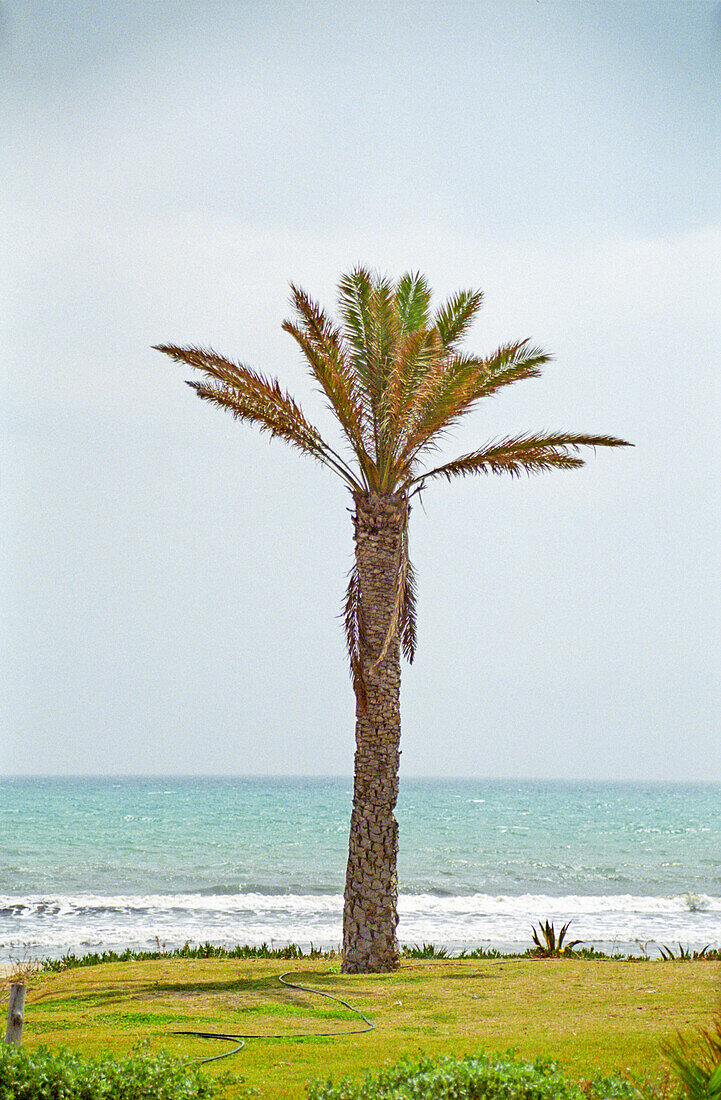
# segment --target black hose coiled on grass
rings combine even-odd
[[[191,1036],[199,1038],[232,1042],[237,1044],[234,1049],[221,1054],[202,1059],[200,1064],[204,1064],[231,1056],[239,1052],[244,1048],[246,1039],[278,1039],[324,1037],[337,1037],[365,1033],[375,1029],[375,1024],[358,1009],[342,998],[329,993],[286,980],[293,971],[288,971],[278,976],[278,981],[286,987],[318,995],[335,1001],[348,1009],[361,1018],[366,1026],[348,1031],[266,1034],[250,1033],[246,1034],[224,1033],[215,1033],[191,1030],[174,1031],[170,1034]]]

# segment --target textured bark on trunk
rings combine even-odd
[[[400,496],[368,492],[355,496],[354,533],[360,590],[360,657],[366,696],[365,704],[356,698],[356,744],[354,791],[344,903],[342,971],[347,972],[382,972],[396,969],[400,963],[397,937],[397,870],[398,828],[394,813],[398,791],[400,724],[400,666],[397,628],[382,660],[376,663],[384,647],[396,604],[398,570],[408,515],[407,502]]]

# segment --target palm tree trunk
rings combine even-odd
[[[400,963],[397,935],[397,872],[398,828],[394,813],[398,791],[400,724],[400,670],[396,604],[398,571],[408,519],[407,502],[403,496],[368,492],[355,495],[355,541],[360,593],[360,658],[365,688],[365,700],[356,693],[356,743],[354,792],[344,904],[342,971],[347,972],[382,972],[396,969]],[[392,628],[391,642],[387,644],[388,632]]]

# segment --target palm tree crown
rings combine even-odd
[[[200,396],[306,453],[337,474],[354,494],[368,492],[411,497],[433,479],[461,477],[482,473],[518,475],[583,466],[580,447],[629,445],[613,436],[563,433],[526,434],[496,439],[471,452],[433,467],[428,461],[444,435],[482,399],[519,380],[538,377],[551,356],[524,340],[503,345],[485,357],[463,353],[459,346],[482,305],[482,291],[460,290],[433,313],[430,288],[422,273],[405,273],[395,285],[391,280],[359,266],[342,277],[339,284],[340,325],[334,322],[302,289],[291,283],[291,300],[296,316],[282,325],[300,346],[308,367],[341,426],[348,453],[344,457],[327,442],[280,383],[208,349],[159,344],[156,349],[204,373],[208,380],[187,382]],[[415,649],[414,581],[406,547],[398,568],[398,624],[405,656],[412,661]],[[352,572],[346,602],[346,629],[355,685],[362,689],[357,662],[357,576]]]
[[[205,373],[211,381],[190,383],[200,397],[228,409],[236,418],[252,422],[308,454],[341,476],[353,492],[394,493],[413,489],[440,475],[449,478],[481,472],[516,474],[584,465],[577,452],[580,446],[623,446],[625,442],[610,436],[557,433],[503,438],[433,469],[422,465],[443,434],[483,398],[520,379],[537,377],[551,357],[525,340],[504,345],[485,357],[460,353],[459,344],[482,305],[482,291],[460,290],[432,314],[430,289],[422,273],[406,273],[396,284],[360,266],[341,278],[338,300],[343,321],[340,327],[301,289],[291,283],[291,297],[297,316],[282,326],[296,340],[341,427],[352,456],[349,463],[324,440],[293,399],[274,381],[209,349],[160,345],[156,349]]]

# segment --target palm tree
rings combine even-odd
[[[156,349],[203,373],[204,380],[187,382],[199,396],[297,448],[340,477],[353,495],[355,556],[345,603],[345,626],[356,705],[355,775],[343,917],[343,970],[347,972],[384,972],[398,967],[397,916],[397,824],[394,814],[398,791],[400,723],[400,650],[412,662],[416,648],[415,581],[408,553],[409,501],[431,482],[482,473],[518,475],[583,466],[580,448],[628,445],[612,436],[559,433],[506,436],[437,466],[428,463],[443,436],[482,399],[519,380],[536,377],[550,357],[527,340],[506,344],[484,358],[462,352],[459,345],[482,304],[482,292],[463,289],[433,313],[429,285],[421,273],[406,273],[397,283],[359,266],[342,277],[339,284],[340,323],[336,323],[300,287],[290,284],[295,317],[282,326],[298,343],[308,367],[342,429],[344,454],[330,445],[278,382],[207,349],[162,344]]]

